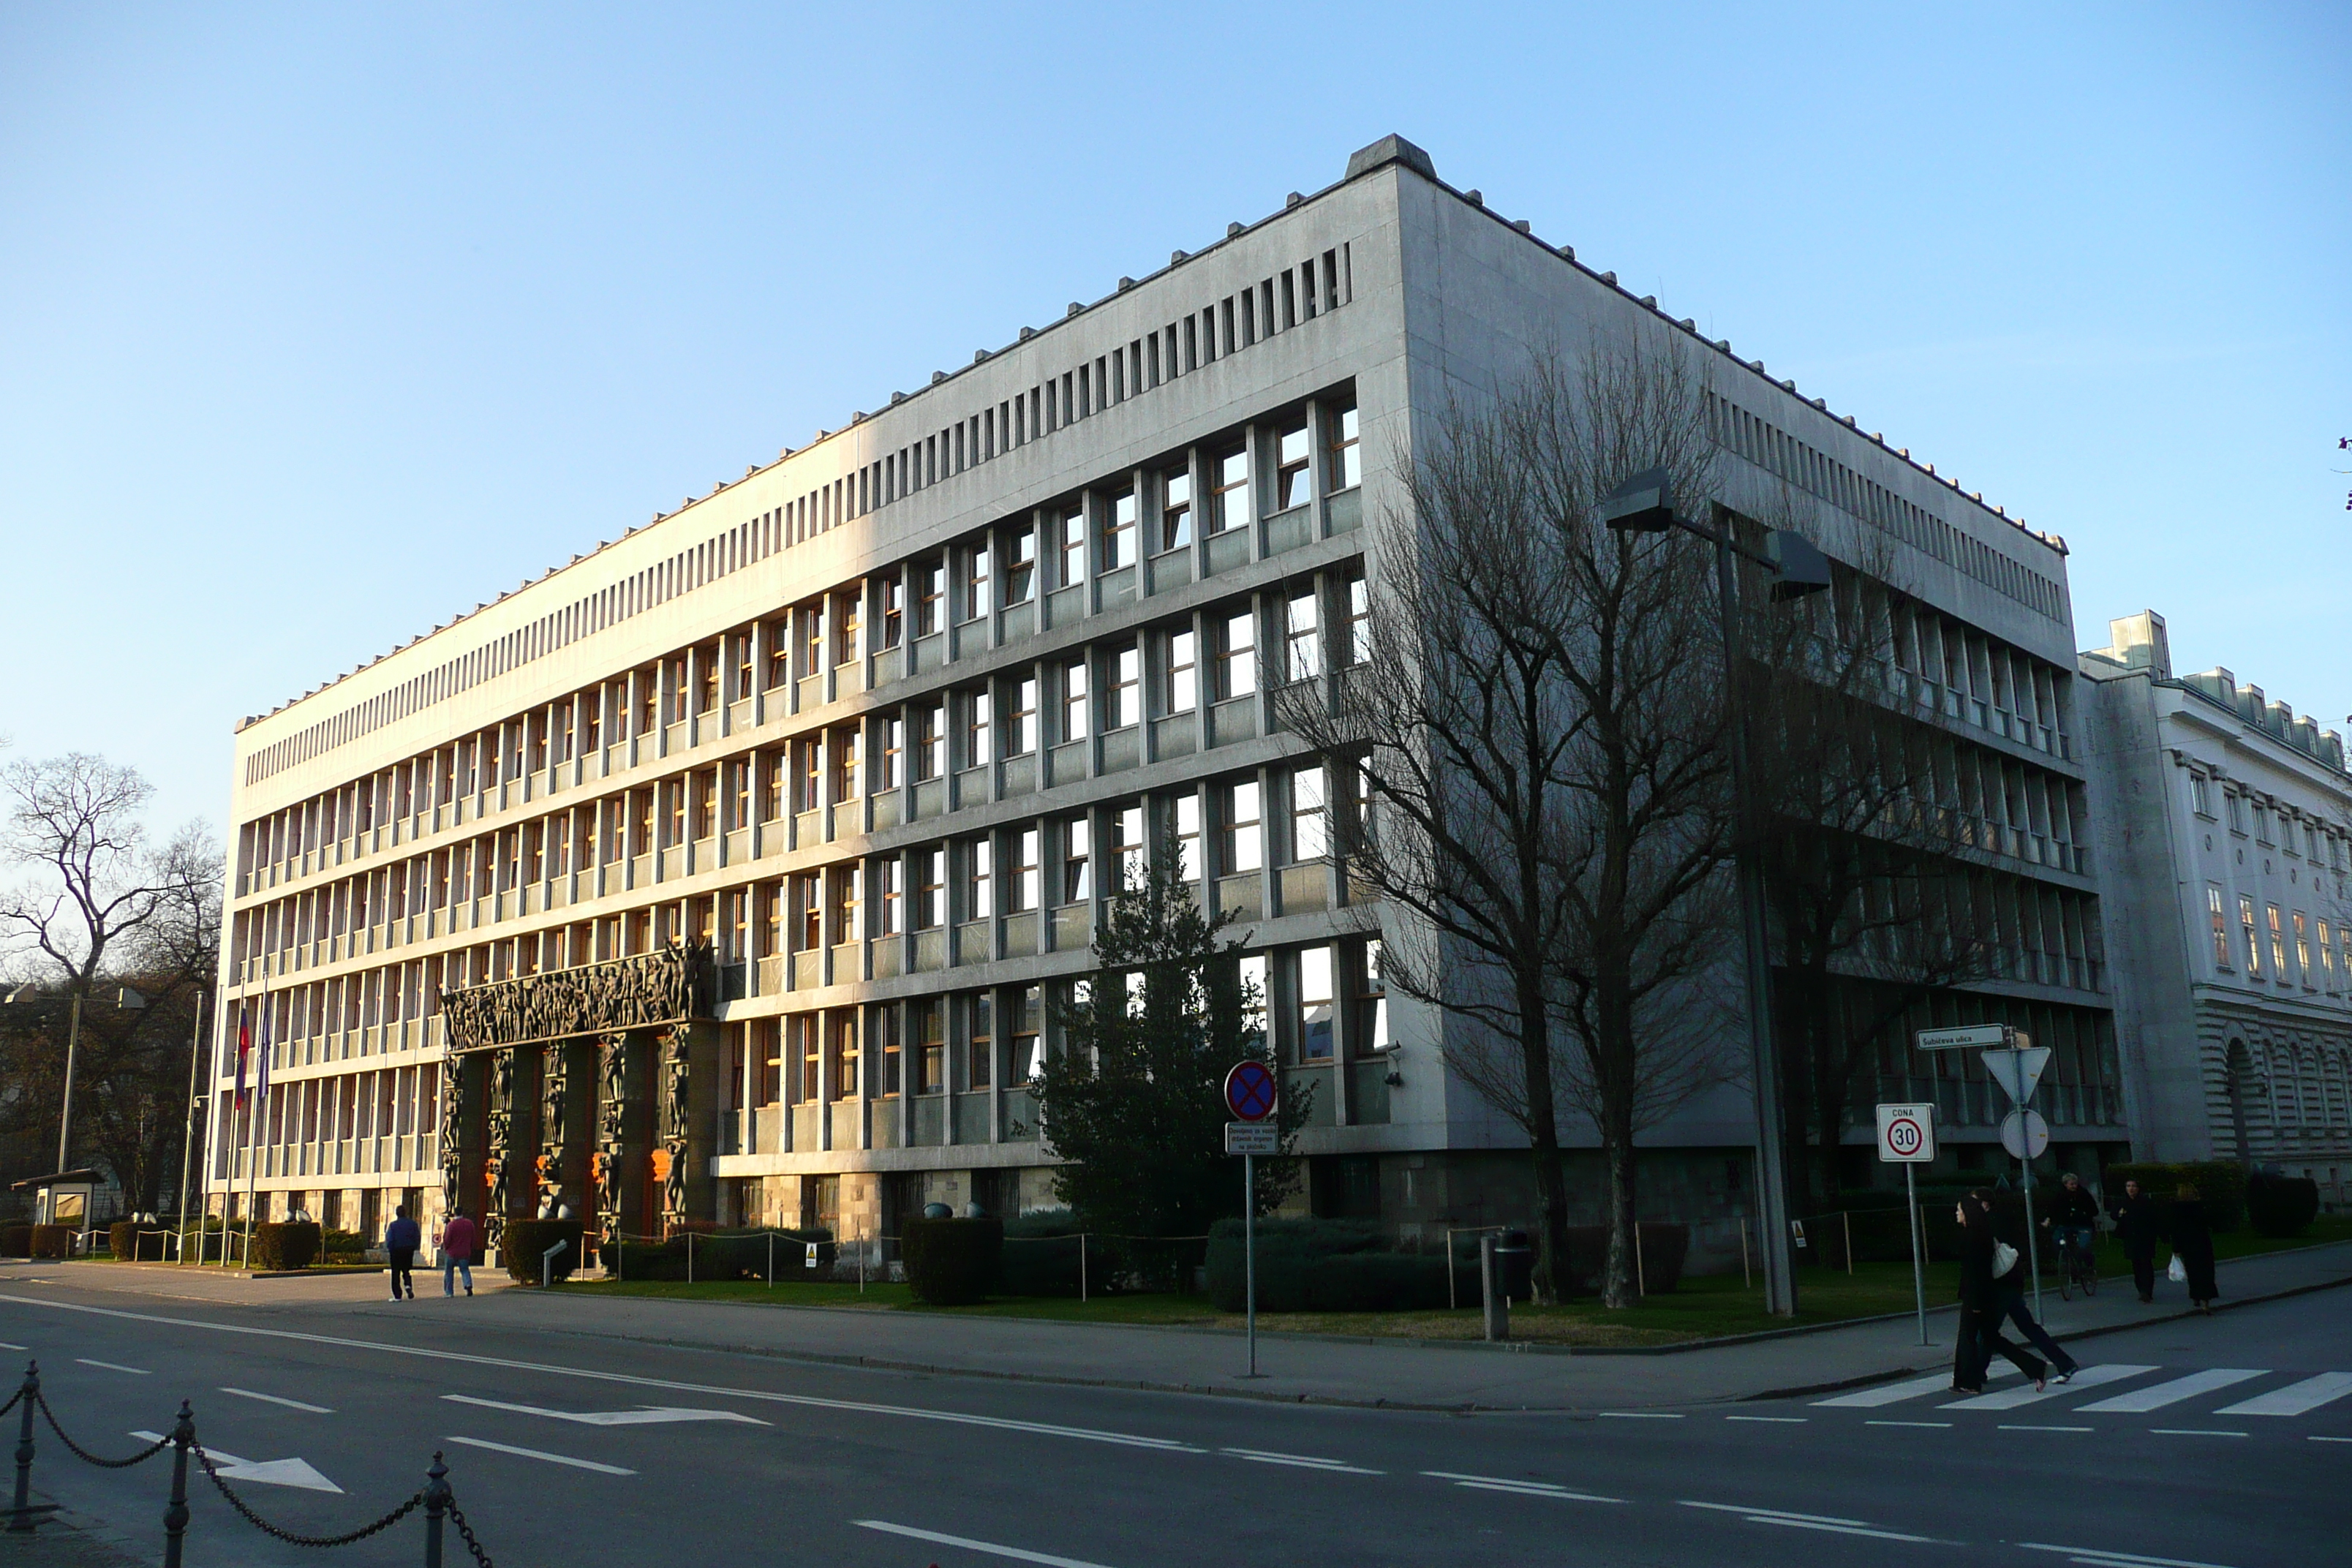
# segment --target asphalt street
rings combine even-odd
[[[2332,1290],[2082,1342],[2085,1375],[2039,1398],[2012,1376],[1973,1402],[1919,1379],[1834,1395],[1611,1413],[1445,1415],[1327,1407],[853,1369],[533,1329],[461,1300],[253,1307],[84,1289],[58,1275],[0,1279],[0,1354],[37,1356],[57,1416],[85,1448],[126,1456],[192,1399],[201,1437],[250,1507],[291,1530],[324,1532],[359,1525],[413,1491],[437,1448],[481,1542],[503,1568],[723,1560],[954,1567],[1011,1562],[1119,1568],[1225,1563],[1940,1564],[1998,1551],[2012,1562],[2263,1568],[2337,1561],[2352,1527],[2352,1299]],[[151,1558],[159,1550],[169,1456],[124,1472],[76,1463],[44,1429],[36,1485]],[[191,1564],[416,1563],[421,1533],[414,1518],[376,1539],[323,1554],[268,1541],[199,1480],[187,1555]]]

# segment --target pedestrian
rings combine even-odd
[[[2027,1342],[2042,1352],[2055,1369],[2053,1380],[2063,1384],[2071,1381],[2080,1367],[2074,1358],[2050,1336],[2042,1325],[2033,1318],[2025,1300],[2028,1269],[2023,1262],[2022,1226],[2011,1226],[1995,1213],[1994,1235],[2011,1247],[2011,1267],[1995,1276],[2000,1314],[2015,1326]],[[1989,1193],[1982,1199],[1989,1213],[1994,1213]]]
[[[2213,1245],[2210,1226],[2200,1192],[2193,1184],[2183,1183],[2179,1186],[2171,1217],[2171,1238],[2175,1258],[2182,1264],[2186,1276],[2187,1290],[2195,1310],[2210,1316],[2211,1301],[2218,1297]]]
[[[2046,1367],[2038,1358],[2004,1339],[1999,1331],[2002,1310],[1998,1279],[2000,1273],[1999,1254],[2005,1247],[1994,1234],[1989,1195],[1972,1191],[1955,1205],[1960,1228],[1960,1308],[1955,1351],[1953,1389],[1963,1394],[1981,1394],[1991,1354],[2000,1353],[2034,1382],[2037,1392],[2045,1385]],[[2011,1248],[2010,1268],[2017,1268],[2015,1251]]]
[[[2143,1192],[2137,1179],[2126,1181],[2123,1196],[2114,1208],[2113,1218],[2116,1237],[2129,1261],[2139,1300],[2144,1303],[2152,1302],[2156,1274],[2153,1259],[2159,1229],[2156,1199]]]
[[[454,1209],[444,1228],[440,1243],[443,1267],[445,1297],[454,1296],[456,1277],[462,1273],[465,1293],[469,1298],[474,1292],[471,1281],[470,1266],[476,1240],[476,1226],[461,1207]]]
[[[392,1300],[414,1299],[413,1269],[415,1254],[421,1243],[421,1233],[417,1223],[410,1217],[404,1205],[396,1206],[395,1218],[387,1226],[384,1241],[390,1265]]]

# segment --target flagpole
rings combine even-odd
[[[258,1137],[266,1107],[272,1041],[272,1005],[269,992],[262,994],[262,1037],[257,1075],[257,1086],[248,1114],[248,1161],[244,1262],[248,1272],[251,1268],[251,1250],[254,1225],[254,1206],[258,1162]]]
[[[242,1134],[235,1118],[240,1114],[247,1118],[247,1128],[250,1128],[250,1102],[247,1096],[250,1037],[249,998],[245,994],[246,976],[239,973],[236,1003],[238,1013],[237,1041],[232,1114],[224,1128],[230,1169],[225,1173],[222,1264],[225,1271],[230,1267],[233,1213],[236,1193],[234,1161]],[[219,1065],[216,1061],[215,1093]]]

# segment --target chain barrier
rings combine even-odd
[[[455,1524],[469,1552],[479,1568],[494,1568],[492,1561],[473,1533],[461,1510],[452,1500],[446,1505],[446,1512],[449,1519]]]
[[[4,1416],[25,1398],[25,1389],[21,1384],[16,1394],[4,1405],[0,1405],[0,1416]]]
[[[351,1544],[371,1537],[394,1525],[423,1504],[426,1496],[421,1489],[387,1514],[359,1529],[336,1536],[304,1536],[274,1524],[257,1514],[220,1476],[210,1455],[200,1443],[191,1443],[191,1448],[208,1479],[235,1510],[249,1523],[271,1537],[299,1547],[327,1548]]]
[[[125,1469],[144,1462],[170,1446],[173,1439],[168,1436],[163,1436],[137,1454],[123,1459],[108,1459],[89,1452],[74,1441],[59,1425],[44,1394],[37,1391],[34,1396],[39,1410],[59,1439],[74,1456],[93,1466],[110,1469]]]

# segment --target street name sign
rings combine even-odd
[[[1878,1158],[1881,1162],[1909,1164],[1932,1163],[1937,1156],[1933,1103],[1883,1103],[1876,1106]]]
[[[2000,1048],[2010,1044],[2007,1026],[1991,1024],[1951,1028],[1916,1031],[1914,1047],[1922,1051],[1930,1051],[1968,1048]]]
[[[2013,1049],[1992,1049],[1983,1052],[1982,1058],[1988,1076],[2017,1104],[2022,1105],[2032,1099],[2036,1086],[2053,1054],[2051,1047],[2028,1047]]]
[[[1278,1082],[1272,1069],[1263,1063],[1250,1058],[1235,1065],[1226,1075],[1223,1087],[1226,1104],[1232,1115],[1244,1122],[1260,1122],[1273,1115],[1278,1101]]]
[[[2005,1117],[2000,1127],[2000,1142],[2007,1152],[2021,1161],[2037,1160],[2046,1150],[2050,1141],[2050,1130],[2044,1118],[2038,1111],[2011,1110]]]
[[[1279,1156],[1280,1152],[1280,1133],[1277,1126],[1266,1122],[1229,1122],[1225,1128],[1225,1152],[1230,1155]]]

